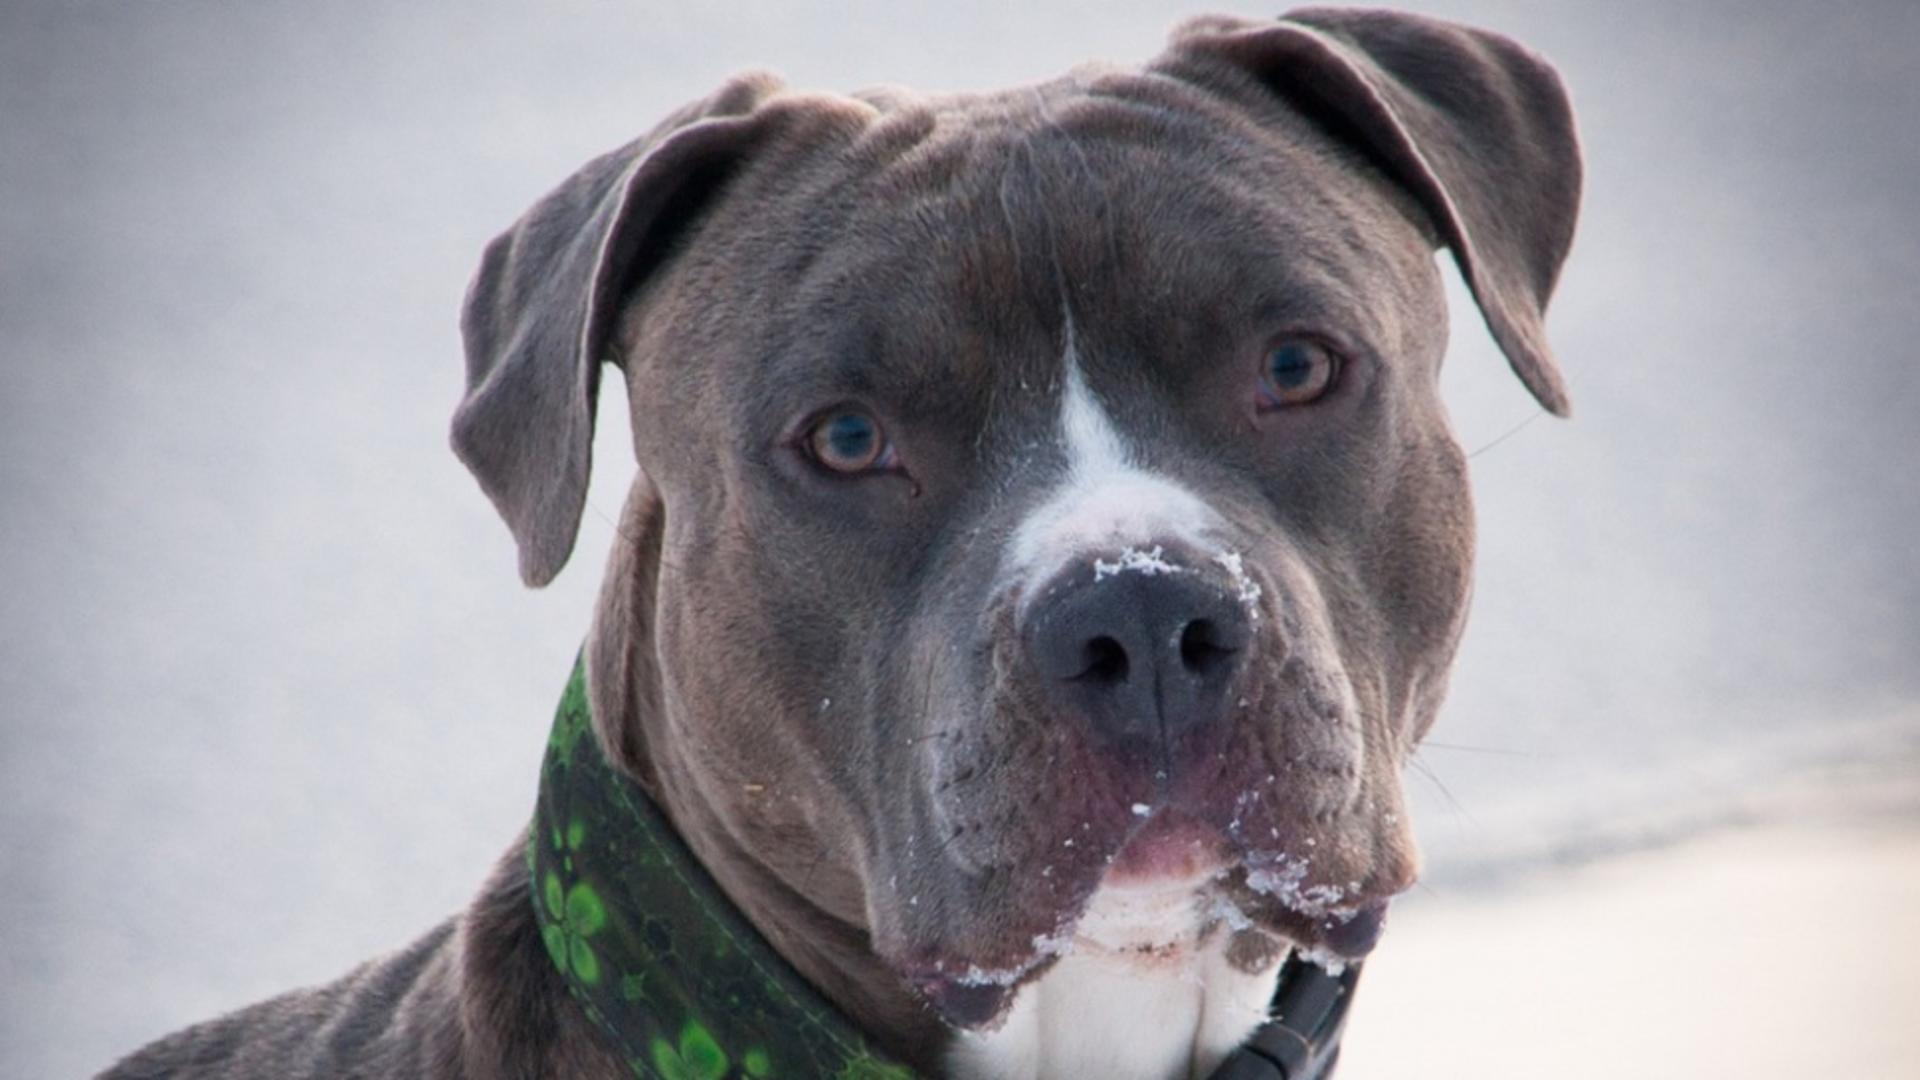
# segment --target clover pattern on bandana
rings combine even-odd
[[[859,1032],[779,957],[729,903],[643,790],[608,761],[592,729],[583,670],[578,664],[558,710],[545,758],[539,803],[525,851],[545,950],[590,1019],[611,1041],[632,1074],[644,1080],[767,1080],[774,1077],[818,1077],[830,1080],[913,1080],[914,1073],[877,1055]]]
[[[569,886],[562,881],[559,873],[549,868],[542,884],[542,898],[551,919],[542,925],[542,938],[555,965],[563,973],[571,973],[590,986],[599,984],[602,966],[589,940],[607,926],[606,908],[596,889],[586,881],[577,881]],[[572,854],[584,843],[585,825],[574,821],[563,836],[555,834],[556,847],[563,849],[562,868],[572,871]]]
[[[651,1048],[652,1066],[664,1080],[724,1080],[732,1063],[707,1029],[697,1021],[688,1021],[681,1031],[677,1046],[663,1037],[654,1037]]]

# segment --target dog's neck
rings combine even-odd
[[[821,906],[812,896],[835,871],[826,869],[802,882],[790,881],[743,843],[721,819],[713,802],[686,787],[687,770],[675,768],[669,750],[648,745],[649,719],[661,715],[661,690],[653,633],[664,518],[659,498],[641,479],[629,497],[602,587],[586,658],[593,723],[610,760],[655,801],[699,863],[772,948],[882,1048],[925,1073],[938,1073],[950,1031],[872,951],[865,925]]]
[[[562,699],[543,760],[540,794],[526,849],[534,912],[547,954],[592,1023],[623,1062],[649,1062],[663,1075],[718,1075],[735,1061],[747,1075],[830,1075],[872,1080],[910,1080],[912,1073],[869,1042],[869,1033],[801,976],[726,896],[650,797],[608,758],[592,727],[582,663]]]

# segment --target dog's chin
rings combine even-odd
[[[1059,913],[1055,929],[1000,951],[991,965],[967,957],[936,957],[905,973],[948,1024],[960,1029],[992,1029],[1006,1015],[1020,989],[1044,976],[1053,965],[1070,954],[1101,953],[1140,968],[1143,974],[1182,968],[1201,950],[1227,935],[1229,958],[1251,970],[1270,965],[1290,947],[1331,969],[1365,957],[1383,934],[1389,896],[1371,896],[1361,889],[1307,884],[1303,861],[1278,852],[1240,851],[1224,832],[1175,811],[1147,815],[1109,858],[1093,886],[1073,908]]]

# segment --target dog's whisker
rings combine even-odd
[[[1471,460],[1491,450],[1519,433],[1544,415],[1548,415],[1545,411],[1536,409],[1532,414],[1502,434],[1486,444],[1468,454],[1467,458]]]
[[[1415,753],[1407,758],[1408,763],[1416,769],[1444,798],[1453,813],[1476,829],[1484,828],[1481,824],[1439,777],[1437,773],[1420,758],[1417,747]]]
[[[1471,753],[1532,759],[1551,755],[1543,755],[1530,751],[1449,743],[1430,740],[1423,740],[1420,744],[1421,749],[1434,749],[1465,753]]]
[[[801,888],[804,893],[811,894],[813,881],[815,876],[831,851],[831,845],[823,842],[819,845],[815,855],[802,876]]]
[[[623,543],[629,545],[636,545],[644,542],[645,537],[634,533],[617,519],[609,515],[601,508],[589,499],[585,504],[597,516],[611,528],[615,536]],[[667,558],[663,551],[656,559],[659,567],[679,573],[684,568],[678,561]]]

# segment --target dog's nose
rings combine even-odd
[[[1027,611],[1022,636],[1049,695],[1058,704],[1086,717],[1097,731],[1123,742],[1160,741],[1186,730],[1218,723],[1226,713],[1226,690],[1242,666],[1251,638],[1251,619],[1239,596],[1200,568],[1172,565],[1157,558],[1134,566],[1095,561],[1058,576]]]

